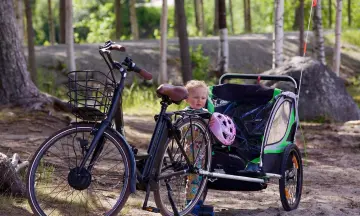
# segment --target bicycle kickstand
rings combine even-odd
[[[172,190],[170,184],[169,186],[169,181],[167,178],[165,181],[168,193],[169,200],[174,213],[174,216],[180,216],[180,214],[179,214],[174,202],[172,196],[172,192],[171,194]]]

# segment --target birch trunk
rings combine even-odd
[[[342,9],[342,0],[337,0],[336,11],[336,17],[335,36],[335,42],[333,60],[333,69],[335,72],[337,76],[339,76],[340,70],[341,52],[341,27]]]
[[[65,9],[66,20],[65,24],[66,28],[66,35],[67,54],[68,62],[68,69],[69,71],[73,71],[76,70],[75,60],[74,51],[74,43],[73,32],[72,19],[73,14],[72,9],[72,0],[66,0]]]
[[[51,0],[48,0],[48,17],[49,29],[49,33],[50,41],[51,45],[54,45],[55,43],[55,31],[53,19],[52,15],[52,11]]]
[[[218,62],[218,66],[217,70],[219,73],[218,75],[220,76],[227,72],[228,72],[228,61],[229,57],[228,38],[228,32],[226,24],[226,4],[225,0],[218,0],[218,7],[219,27],[220,41],[219,45]]]
[[[319,61],[325,65],[326,65],[325,53],[324,44],[324,39],[322,23],[321,4],[321,0],[317,0],[317,4],[315,8],[313,19],[314,23],[313,25],[314,29],[315,43],[315,58]]]
[[[130,0],[130,17],[131,29],[133,40],[138,40],[139,38],[139,33],[137,19],[136,12],[136,8],[135,6],[136,0]]]
[[[158,84],[166,83],[168,79],[167,68],[167,23],[168,13],[167,0],[163,0],[162,6],[161,25],[161,30],[160,49],[160,70]]]
[[[275,0],[275,28],[273,36],[274,37],[273,48],[274,46],[273,57],[273,66],[271,67],[275,68],[279,66],[283,63],[283,41],[284,35],[283,28],[283,24],[284,4],[284,0]]]

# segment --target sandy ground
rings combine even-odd
[[[277,215],[301,215],[305,216],[322,215],[360,215],[360,121],[343,124],[318,124],[302,123],[302,135],[300,129],[297,136],[298,144],[303,153],[304,171],[304,182],[302,198],[298,209],[290,212],[285,212],[282,208],[280,200],[277,182],[269,185],[267,189],[257,192],[227,192],[210,190],[206,202],[215,207],[216,215],[260,215],[264,216]],[[64,117],[52,116],[47,113],[24,114],[20,111],[1,111],[0,126],[0,151],[10,156],[16,152],[20,154],[22,158],[29,158],[45,138],[58,129],[68,124]],[[144,148],[149,141],[154,125],[152,116],[125,116],[126,126],[126,137],[131,144]],[[139,191],[130,197],[127,207],[126,215],[156,215],[141,210],[144,194]],[[32,215],[27,206],[15,205],[5,207],[0,204],[0,215]],[[306,142],[303,142],[303,135]]]

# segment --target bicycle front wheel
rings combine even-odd
[[[179,215],[189,215],[195,206],[201,198],[206,186],[207,181],[207,177],[196,173],[200,169],[209,171],[211,164],[211,145],[206,123],[200,118],[185,118],[176,123],[180,140],[179,144],[175,141],[174,137],[168,139],[164,155],[163,156],[157,172],[157,176],[162,176],[184,170],[189,170],[189,163],[188,165],[185,159],[185,155],[180,150],[180,145],[184,148],[186,155],[195,169],[184,174],[171,177],[157,181],[157,188],[154,192],[154,196],[157,207],[159,208],[162,215],[170,216],[175,215],[170,199],[172,199]],[[171,193],[171,197],[169,197],[169,192]]]
[[[33,157],[29,169],[27,177],[27,187],[29,204],[36,215],[116,215],[124,205],[130,193],[129,181],[130,175],[130,163],[128,153],[124,147],[125,144],[109,129],[105,130],[102,140],[103,147],[96,160],[90,165],[90,159],[86,164],[84,168],[80,170],[79,166],[91,143],[94,136],[92,132],[93,128],[91,124],[84,124],[82,125],[76,125],[65,128],[56,133],[45,141],[39,148]]]

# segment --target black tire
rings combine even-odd
[[[129,158],[129,153],[124,146],[126,144],[110,129],[106,129],[104,133],[104,147],[92,169],[89,185],[83,189],[76,189],[69,184],[69,174],[71,169],[78,167],[82,152],[78,153],[77,150],[84,150],[79,145],[86,143],[90,144],[93,137],[91,133],[93,129],[93,124],[80,124],[70,126],[57,132],[47,139],[38,149],[34,155],[29,166],[27,177],[27,185],[28,201],[35,215],[39,215],[44,216],[49,214],[54,215],[116,215],[123,207],[127,200],[130,193],[130,178],[131,168]],[[63,153],[69,153],[63,159],[60,155]],[[121,165],[118,164],[117,157],[121,158]],[[51,188],[52,184],[55,189]]]
[[[206,176],[202,176],[199,185],[196,190],[196,194],[192,200],[187,204],[186,193],[185,196],[185,201],[181,200],[182,196],[177,194],[172,196],[177,207],[178,211],[180,215],[190,215],[190,213],[198,202],[203,196],[203,193],[205,189],[208,178]],[[202,119],[196,118],[192,118],[191,123],[194,127],[199,128],[202,132],[205,139],[200,142],[204,144],[203,151],[199,152],[205,152],[203,156],[205,159],[201,166],[203,170],[210,171],[211,163],[211,147],[210,136],[207,129],[207,125]],[[157,207],[159,208],[162,215],[170,216],[174,215],[167,193],[168,192],[165,185],[164,180],[157,181],[157,187],[154,193],[155,202]],[[171,155],[175,158],[173,161],[179,162],[179,154],[181,159],[181,153],[178,154],[179,150],[175,151],[176,143],[172,138],[167,141],[166,147],[157,171],[157,176],[161,175],[161,174],[166,172],[171,173],[175,171],[177,165],[167,166],[167,168],[163,168],[166,163],[170,161],[170,153],[175,153]],[[187,176],[190,174],[185,174],[187,175],[178,176],[171,178],[169,183],[172,188],[173,194],[179,191],[179,192],[183,191],[185,193],[185,190],[177,190],[180,183],[180,187],[184,183],[186,188]],[[190,118],[185,118],[176,123],[180,131],[189,127],[190,123]],[[180,139],[183,140],[183,131]],[[185,160],[180,163],[182,164],[186,164]],[[196,178],[201,177],[198,174]],[[197,159],[197,156],[193,157]],[[180,203],[176,202],[180,200]]]
[[[293,144],[291,144],[286,147],[282,158],[281,169],[281,173],[282,177],[279,181],[279,185],[280,197],[282,205],[285,211],[290,211],[295,209],[298,207],[301,197],[302,192],[303,176],[303,169],[301,155],[299,150],[297,146]]]

